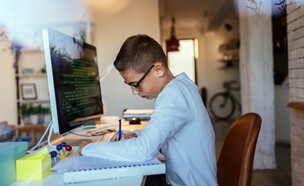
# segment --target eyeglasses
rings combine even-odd
[[[142,77],[135,83],[127,83],[125,80],[124,82],[128,85],[137,90],[139,89],[140,84],[151,70],[155,65],[152,65]]]

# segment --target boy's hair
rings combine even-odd
[[[167,59],[165,54],[160,44],[152,38],[146,35],[142,35],[138,34],[140,35],[135,35],[128,38],[126,40],[123,44],[114,62],[114,64],[115,68],[119,71],[124,71],[130,69],[134,70],[138,73],[142,73],[144,72],[157,61],[158,61],[162,62],[166,67],[167,65]]]

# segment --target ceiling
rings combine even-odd
[[[172,24],[172,15],[175,19],[175,27],[177,31],[181,29],[195,29],[199,28],[203,32],[212,31],[218,28],[223,19],[237,15],[233,4],[238,0],[159,0],[160,8],[160,14],[162,21],[162,28],[165,30],[169,30]],[[107,14],[112,14],[121,10],[130,4],[131,0],[87,0],[93,9],[97,9]]]
[[[169,29],[172,24],[172,15],[175,19],[175,28],[178,32],[179,29],[189,29],[198,28],[205,32],[208,31],[212,31],[218,28],[218,27],[222,22],[225,18],[235,17],[236,13],[236,9],[234,5],[234,0],[160,0],[160,6],[161,12],[160,12],[162,19],[163,29]]]

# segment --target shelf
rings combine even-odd
[[[220,59],[219,62],[226,63],[230,63],[239,62],[239,58],[232,58],[230,59]]]
[[[239,50],[237,47],[236,49],[232,49],[222,50],[219,51],[222,55],[220,60],[218,61],[225,63],[234,63],[239,61]]]
[[[43,52],[43,51],[42,47],[39,47],[35,48],[23,48],[21,49],[21,53],[39,53]]]
[[[47,129],[47,125],[45,124],[38,124],[34,125],[30,124],[31,125],[27,124],[23,125],[25,124],[21,125],[19,125],[15,126],[16,136],[22,136],[22,133],[27,133],[28,136],[31,136],[32,140],[31,144],[36,144],[37,140],[36,134],[38,133],[42,133],[41,134]]]
[[[46,78],[47,77],[46,73],[42,73],[40,74],[17,74],[16,77],[23,78]]]
[[[228,55],[239,55],[239,49],[237,48],[235,49],[231,49],[219,50],[220,53]]]
[[[304,111],[304,102],[290,102],[288,105],[288,107],[296,110]]]
[[[17,104],[18,124],[30,123],[28,121],[24,121],[26,117],[22,117],[36,112],[36,108],[40,106],[44,109],[49,108],[50,101],[48,97],[47,80],[47,75],[45,69],[45,63],[44,59],[43,50],[39,48],[22,48],[21,51],[22,59],[21,57],[17,64],[18,73],[15,73],[16,82],[18,95],[16,100]],[[42,125],[32,126],[35,127],[39,127]],[[25,125],[24,128],[28,127],[28,125]],[[31,62],[35,60],[35,63]],[[37,123],[36,122],[31,123]]]
[[[51,101],[47,100],[17,100],[20,104],[24,104],[39,103],[48,103]]]

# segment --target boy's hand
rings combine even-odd
[[[125,139],[129,139],[132,138],[137,137],[137,134],[133,132],[126,132],[122,134],[122,136],[121,140]],[[85,141],[83,142],[79,145],[78,152],[78,154],[82,156],[82,149],[88,144],[90,143]],[[117,133],[109,140],[112,142],[118,141]]]
[[[90,143],[85,141],[83,142],[79,145],[78,152],[79,155],[82,156],[82,149],[88,144]]]
[[[123,135],[122,136],[121,140],[125,139],[129,139],[132,138],[137,137],[137,134],[133,132],[125,132],[121,134]],[[118,136],[117,132],[110,140],[112,142],[118,141],[118,137],[117,134]]]

